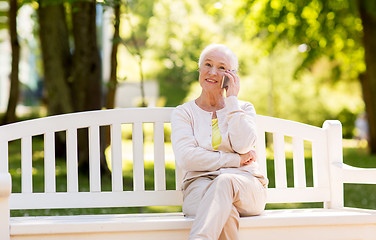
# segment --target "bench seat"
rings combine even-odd
[[[103,236],[103,239],[133,239],[133,237],[140,239],[187,239],[193,220],[194,219],[184,217],[182,213],[153,213],[151,214],[122,214],[100,215],[60,216],[16,217],[12,217],[10,223],[10,234],[12,239],[90,239],[91,236],[95,235],[97,239],[102,239],[97,236]],[[276,236],[290,237],[290,239],[297,239],[306,231],[311,229],[313,235],[303,237],[306,239],[338,239],[333,236],[339,233],[337,232],[342,230],[343,236],[339,239],[372,239],[364,237],[373,235],[376,239],[376,210],[367,210],[347,208],[341,209],[297,209],[275,210],[266,210],[261,216],[247,217],[241,217],[240,230],[241,239],[247,239],[247,236],[258,236],[258,239],[276,239]],[[363,231],[354,231],[354,228],[359,229],[360,226]],[[269,228],[271,231],[264,231]]]

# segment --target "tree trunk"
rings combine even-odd
[[[117,68],[118,64],[117,59],[117,55],[120,38],[120,34],[119,30],[120,24],[120,6],[121,5],[117,4],[113,7],[114,13],[114,32],[112,45],[111,58],[111,62],[110,77],[108,85],[107,97],[106,108],[111,109],[115,108],[115,100],[117,85],[118,84],[117,77]]]
[[[9,99],[6,113],[2,121],[3,124],[11,123],[16,121],[16,108],[18,103],[19,97],[19,77],[18,79],[19,71],[19,62],[20,48],[18,40],[17,31],[17,19],[18,5],[17,0],[10,0],[9,2],[10,6],[9,11],[9,31],[11,44],[12,54],[12,58],[10,80],[10,88]]]
[[[72,10],[73,32],[75,47],[73,57],[73,61],[74,65],[72,78],[73,82],[73,94],[75,102],[75,111],[96,110],[101,109],[102,103],[101,74],[101,63],[97,44],[96,23],[96,0],[92,0],[90,1],[77,1],[72,4]]]
[[[40,28],[39,32],[40,36],[41,45],[43,60],[45,84],[47,90],[46,95],[48,114],[53,115],[73,112],[73,105],[68,81],[72,65],[72,58],[70,53],[68,27],[67,27],[65,11],[63,4],[55,4],[47,3],[49,0],[40,0],[39,3],[38,13]]]
[[[358,1],[363,27],[363,41],[365,53],[365,57],[366,71],[361,78],[361,82],[363,91],[363,95],[365,103],[368,120],[369,129],[370,137],[369,142],[370,150],[372,154],[376,154],[376,39],[376,14],[370,14],[371,9],[368,9],[368,5],[367,1]]]
[[[73,87],[74,111],[100,110],[102,106],[102,95],[101,62],[99,54],[99,50],[97,44],[96,19],[96,0],[91,0],[89,1],[76,1],[72,3],[72,16],[74,41],[75,47],[73,57],[73,70],[72,79]],[[79,163],[80,171],[87,171],[89,162],[88,145],[88,134],[84,132],[78,135],[78,139],[81,149],[79,152]],[[101,166],[102,174],[106,174],[109,173],[104,153],[103,147],[101,147]]]

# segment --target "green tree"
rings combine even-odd
[[[327,79],[334,82],[338,80],[345,81],[360,80],[362,87],[364,100],[370,127],[370,148],[372,153],[376,153],[376,40],[376,5],[375,1],[355,0],[335,0],[331,1],[319,0],[306,1],[294,0],[243,0],[237,16],[244,21],[246,39],[252,39],[259,42],[259,45],[271,51],[281,40],[286,39],[293,44],[297,44],[304,57],[304,61],[296,70],[297,75],[303,70],[311,67],[325,56],[330,60],[331,74]]]

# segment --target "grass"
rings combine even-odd
[[[11,216],[63,215],[92,214],[98,214],[154,212],[174,212],[181,211],[181,206],[166,206],[162,207],[143,207],[121,208],[104,208],[82,209],[53,209],[31,210],[11,210]],[[376,209],[376,185],[356,184],[345,184],[345,206],[372,209]],[[43,138],[39,137],[33,137],[33,192],[44,192],[43,142]],[[368,155],[366,149],[352,144],[345,144],[344,153],[344,162],[353,166],[369,168],[376,168],[376,156],[372,156]],[[10,163],[9,167],[13,182],[12,191],[16,193],[21,191],[21,186],[20,141],[16,141],[9,144],[10,156]],[[153,150],[150,143],[145,145],[145,189],[150,190],[154,190],[154,166],[150,156]],[[65,192],[67,188],[66,183],[66,166],[65,160],[56,159],[56,188],[58,192]],[[166,152],[168,160],[166,164],[166,183],[167,189],[175,189],[175,181],[174,164],[171,158],[172,151],[170,144],[167,144]],[[123,165],[124,187],[125,190],[132,190],[133,186],[133,168],[131,160],[128,158],[132,155],[125,155],[125,160]],[[322,207],[323,203],[292,203],[290,204],[267,204],[267,209],[284,208],[295,208]],[[293,186],[293,178],[292,173],[293,169],[292,156],[288,149],[286,152],[287,180],[289,188]],[[312,167],[312,160],[309,155],[310,145],[306,147],[308,157],[306,159],[307,186],[313,186]],[[270,182],[269,186],[274,188],[274,173],[273,160],[271,159],[272,151],[268,148],[267,158],[268,174]],[[87,175],[79,174],[79,191],[85,192],[89,191],[89,179]],[[111,180],[109,176],[102,178],[102,190],[107,191],[111,191]],[[123,151],[131,151],[131,142],[125,140]],[[111,152],[107,152],[108,157]],[[290,145],[286,144],[287,148]]]

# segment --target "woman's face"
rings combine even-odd
[[[202,88],[207,91],[216,91],[221,90],[222,79],[226,70],[230,70],[231,67],[229,58],[226,54],[219,50],[215,49],[207,53],[204,57],[204,59],[199,69],[199,81]]]

